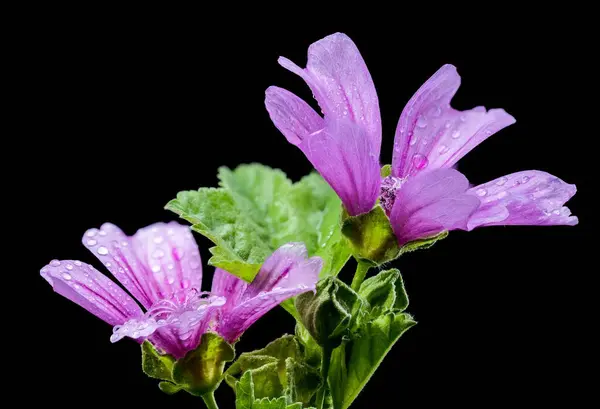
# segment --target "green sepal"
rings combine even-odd
[[[308,364],[312,366],[317,367],[320,365],[322,357],[322,350],[321,348],[310,334],[308,330],[304,326],[301,322],[296,322],[295,332],[296,336],[302,345],[304,349],[304,361]]]
[[[396,268],[391,270],[383,271],[363,282],[358,292],[361,297],[368,303],[369,309],[369,317],[374,318],[380,316],[389,311],[400,312],[404,311],[408,306],[408,298],[400,272]]]
[[[329,277],[317,283],[316,293],[309,292],[299,295],[296,299],[295,305],[302,319],[302,323],[317,343],[323,347],[333,348],[339,344],[343,336],[354,330],[359,323],[363,310],[363,301],[356,292],[340,280],[334,277]]]
[[[190,351],[182,358],[176,361],[173,367],[173,382],[191,394],[197,396],[201,396],[207,393],[213,392],[219,385],[223,378],[223,374],[225,363],[233,360],[235,356],[234,348],[221,337],[212,333],[205,333],[202,337],[200,344],[195,350]]]
[[[142,354],[142,371],[148,376],[152,378],[168,381],[173,381],[172,374],[173,367],[175,363],[175,358],[167,354],[162,354],[147,340],[141,344]]]
[[[399,256],[403,254],[417,250],[422,250],[427,249],[434,245],[436,242],[445,238],[448,236],[448,231],[442,231],[436,235],[428,238],[425,238],[406,243],[400,249]]]
[[[182,387],[171,382],[165,381],[163,381],[158,384],[160,390],[165,393],[169,395],[175,394],[176,393],[183,389]]]
[[[355,216],[350,216],[344,211],[342,218],[342,233],[345,236],[355,258],[361,261],[377,266],[396,259],[400,254],[400,248],[398,247],[397,240],[389,220],[383,209],[380,205],[376,205],[370,212]]]
[[[380,173],[381,177],[384,178],[390,176],[391,174],[392,169],[390,164],[386,164],[381,168]]]

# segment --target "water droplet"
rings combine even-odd
[[[152,253],[153,258],[159,259],[163,257],[164,257],[165,254],[163,250],[159,249],[158,249]]]
[[[108,249],[106,247],[102,246],[101,246],[97,249],[97,253],[100,255],[107,255],[108,253]]]
[[[451,127],[452,123],[450,120],[447,120],[445,123],[444,127],[447,129],[449,129]]]
[[[444,154],[448,152],[449,150],[449,148],[445,145],[441,145],[439,148],[439,154]]]
[[[121,246],[126,247],[128,246],[128,242],[127,241],[123,241],[119,244],[121,244]]]
[[[496,185],[501,186],[505,184],[508,180],[506,177],[502,177],[500,178],[496,181]]]
[[[435,117],[439,117],[440,116],[442,112],[440,107],[439,106],[435,106],[432,111],[431,114],[431,115]]]
[[[69,274],[65,272],[64,273],[63,271],[62,276],[65,280],[71,280],[72,276]]]
[[[408,135],[410,139],[410,143],[409,141],[410,146],[412,146],[416,144],[418,140],[418,136],[414,135],[411,131]]]
[[[67,270],[72,270],[73,268],[73,266],[71,264],[67,264],[66,266]]]
[[[481,188],[476,191],[476,194],[481,197],[485,196],[487,193],[486,189]]]
[[[169,228],[167,231],[167,235],[172,236],[175,234],[174,230],[173,228]]]
[[[89,230],[86,232],[86,236],[89,237],[94,237],[96,234],[96,230]]]
[[[260,291],[258,294],[259,297],[265,296],[267,293],[266,291]]]
[[[557,209],[552,212],[554,215],[560,215],[560,211],[561,210]]]
[[[427,125],[427,121],[425,117],[421,115],[417,118],[416,125],[419,128],[425,128]]]
[[[190,280],[186,279],[185,278],[182,282],[183,288],[186,289],[190,286]]]
[[[107,234],[107,232],[103,230],[100,230],[99,233],[100,236],[106,236]]]
[[[91,239],[87,241],[87,245],[90,246],[95,246],[97,243],[97,241],[93,239]]]
[[[425,168],[428,164],[428,158],[421,154],[415,154],[413,157],[412,161],[415,168],[419,170]]]
[[[460,137],[460,131],[456,130],[455,130],[451,133],[451,137],[454,139],[456,139]]]
[[[168,277],[167,281],[168,283],[169,284],[173,284],[175,280],[174,277]]]
[[[303,284],[299,284],[298,287],[300,289],[307,289],[308,287],[307,285]]]
[[[56,260],[52,260],[50,263],[51,266],[56,267],[61,265],[60,261]]]
[[[160,265],[156,265],[156,264],[151,267],[152,272],[156,273],[160,272],[161,268]]]
[[[80,266],[83,264],[79,261],[74,261],[74,263],[76,266]]]
[[[105,263],[106,267],[110,267],[113,265],[109,262],[107,262]]]
[[[521,180],[521,183],[527,183],[530,179],[531,178],[527,176],[523,176]]]
[[[496,195],[497,200],[498,199],[501,199],[509,195],[510,194],[506,191],[502,191]]]
[[[134,338],[138,338],[139,336],[139,331],[135,331],[132,333],[132,337]]]
[[[485,135],[488,136],[492,134],[492,131],[488,129],[486,130],[485,131]]]
[[[172,270],[174,269],[174,265],[172,264],[168,264],[167,267],[168,270]]]
[[[164,241],[164,237],[162,236],[157,236],[155,237],[154,237],[153,241],[155,244],[159,244],[163,242]]]

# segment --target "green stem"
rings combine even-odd
[[[323,409],[325,404],[325,399],[327,394],[328,388],[328,373],[330,365],[332,350],[330,347],[324,345],[323,349],[321,367],[321,374],[323,381],[323,383],[317,393],[317,397],[316,401],[317,409]]]
[[[365,278],[368,271],[371,267],[371,265],[367,263],[360,261],[358,261],[358,265],[351,284],[351,288],[355,291],[358,291],[361,285]]]
[[[208,409],[219,409],[214,396],[214,392],[210,392],[203,395],[202,394],[202,399],[203,399]]]

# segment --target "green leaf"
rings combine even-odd
[[[215,390],[222,380],[225,363],[233,360],[235,352],[232,346],[216,334],[210,333],[204,333],[201,339],[200,345],[194,350],[190,351],[182,358],[177,361],[173,368],[173,378],[174,382],[191,394],[196,396],[200,396]]]
[[[173,367],[176,359],[170,355],[166,355],[160,354],[152,344],[148,341],[144,341],[141,346],[142,352],[142,368],[144,373],[150,377],[162,380],[173,381],[172,374]]]
[[[336,347],[341,341],[342,337],[352,331],[358,323],[362,314],[363,301],[350,287],[335,277],[329,277],[318,282],[316,294],[311,292],[302,294],[297,297],[295,305],[302,319],[302,323],[317,343],[321,346]]]
[[[236,409],[302,409],[302,403],[296,403],[288,404],[288,399],[284,396],[276,398],[269,398],[255,399],[255,381],[253,378],[253,373],[248,370],[235,385],[236,397]],[[313,408],[306,408],[309,409],[315,409]]]
[[[296,324],[295,330],[296,338],[300,341],[304,348],[304,361],[308,364],[317,367],[320,365],[322,357],[322,350],[321,348],[310,334],[309,332],[299,320]]]
[[[251,282],[265,259],[274,251],[266,242],[262,241],[257,233],[261,228],[245,215],[237,205],[230,192],[223,189],[202,188],[197,191],[185,191],[178,193],[177,198],[168,203],[166,207],[191,223],[193,229],[213,241],[217,245],[209,250],[214,256],[209,260],[209,264],[223,269],[247,281]]]
[[[217,245],[211,249],[212,257],[209,264],[219,267],[247,281],[251,281],[266,258],[282,245],[289,242],[304,242],[311,256],[321,256],[325,262],[320,276],[336,275],[351,255],[340,233],[341,201],[325,181],[316,173],[310,174],[294,185],[281,171],[257,164],[240,165],[234,170],[220,168],[219,173],[222,189],[201,188],[197,191],[181,191],[175,199],[168,203],[166,208],[173,211],[192,224],[194,230],[204,235]]]
[[[329,383],[333,400],[334,409],[344,409],[348,408],[364,387],[391,348],[404,332],[416,323],[409,314],[389,312],[384,315],[362,325],[352,339],[347,338],[342,344],[333,351],[328,376]]]
[[[399,256],[400,252],[394,233],[389,220],[382,207],[377,204],[370,212],[355,216],[349,216],[346,212],[343,216],[342,233],[346,237],[354,255],[358,260],[369,263],[373,265],[380,265],[393,260]]]
[[[308,404],[313,399],[322,381],[318,370],[311,366],[300,362],[292,358],[287,358],[285,362],[286,364],[286,381],[287,385],[285,392],[289,402],[299,402],[303,404]]]
[[[276,364],[276,371],[283,379],[285,376],[285,360],[290,357],[293,358],[300,358],[302,355],[300,344],[296,338],[292,335],[285,335],[269,343],[265,348],[250,352],[242,353],[234,363],[227,369],[226,374],[228,377],[232,377],[235,379],[227,379],[227,383],[233,387],[236,381],[235,377],[244,373],[249,370],[253,370],[272,363]]]
[[[163,381],[158,384],[160,390],[165,393],[169,395],[175,394],[181,390],[182,390],[182,387],[180,386],[167,381]]]
[[[394,308],[396,300],[396,292],[395,283],[400,276],[400,272],[396,269],[381,271],[376,275],[364,281],[361,285],[358,293],[369,305],[371,318],[378,317]]]
[[[246,372],[235,385],[236,399],[236,409],[252,409],[254,401],[254,385],[251,372]]]

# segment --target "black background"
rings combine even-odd
[[[402,270],[411,302],[409,310],[420,323],[399,340],[352,408],[425,407],[435,403],[487,407],[493,403],[565,403],[576,408],[592,387],[591,358],[585,347],[593,342],[583,332],[596,322],[582,319],[591,304],[589,278],[595,269],[582,262],[591,241],[591,178],[594,164],[582,159],[593,148],[581,142],[598,129],[584,126],[595,114],[579,96],[588,91],[591,48],[586,26],[569,27],[539,20],[507,21],[494,26],[486,15],[465,23],[423,20],[407,27],[405,20],[367,26],[355,20],[306,21],[299,25],[286,20],[230,22],[205,14],[195,22],[157,16],[97,17],[92,13],[73,18],[50,19],[30,26],[28,45],[21,50],[23,107],[29,115],[20,124],[28,160],[21,175],[34,176],[18,189],[32,209],[17,208],[33,224],[25,274],[30,281],[25,322],[35,321],[28,329],[42,335],[24,339],[27,380],[17,385],[40,395],[45,402],[70,407],[96,403],[113,407],[203,404],[185,393],[167,397],[141,372],[139,346],[128,340],[110,344],[110,327],[55,293],[37,273],[52,258],[70,258],[98,264],[79,242],[85,230],[111,220],[129,234],[150,223],[177,219],[162,207],[181,190],[216,185],[216,168],[257,161],[283,170],[295,181],[311,170],[309,162],[273,126],[263,105],[264,91],[269,85],[283,86],[311,102],[311,93],[301,80],[276,64],[281,54],[304,66],[308,44],[340,30],[353,37],[367,63],[379,94],[384,134],[382,163],[390,163],[394,130],[402,108],[419,86],[445,62],[456,65],[464,81],[452,104],[460,110],[480,105],[505,108],[518,122],[490,138],[460,161],[459,168],[475,185],[518,170],[542,169],[578,186],[580,192],[567,204],[581,220],[577,227],[494,227],[454,233],[430,250],[406,255],[392,265]],[[284,333],[293,331],[293,320],[279,307],[251,326],[238,345],[238,353],[258,348]],[[216,395],[222,409],[233,408],[232,391],[224,383]],[[205,266],[210,242],[197,235]],[[204,267],[205,286],[209,286],[213,267]]]

